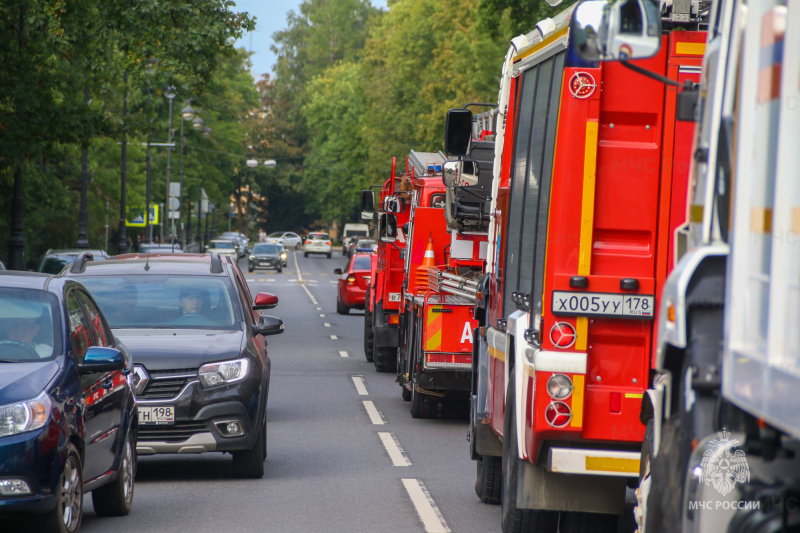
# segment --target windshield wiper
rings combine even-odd
[[[0,363],[18,363],[23,361],[21,360],[10,360],[0,359]]]

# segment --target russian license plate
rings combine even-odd
[[[401,293],[389,293],[389,302],[399,302],[402,300]]]
[[[174,424],[174,407],[170,406],[158,407],[145,407],[140,405],[138,408],[138,419],[140,424],[146,424],[165,425]]]
[[[652,319],[654,314],[654,295],[636,295],[605,293],[559,291],[553,291],[552,310],[555,315],[576,316],[602,316],[644,319]]]

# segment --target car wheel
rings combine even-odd
[[[134,494],[134,481],[136,466],[136,453],[131,430],[123,446],[123,452],[117,477],[115,481],[92,491],[92,499],[95,512],[100,516],[123,516],[130,513],[132,506]]]
[[[295,249],[298,250],[301,248],[301,244],[299,241],[297,244],[296,242]]]
[[[349,308],[344,306],[337,297],[337,313],[342,315],[346,315],[349,314]]]
[[[304,252],[304,257],[305,257],[307,258],[309,254],[308,252]]]
[[[79,531],[82,519],[83,503],[83,490],[82,467],[80,457],[75,447],[70,443],[68,447],[55,508],[43,516],[42,529],[49,532],[68,533],[75,533]]]
[[[282,273],[282,267],[278,267],[277,271],[278,273]]]
[[[248,267],[248,272],[251,273],[255,270],[254,269],[253,267]]]
[[[247,478],[262,478],[264,474],[264,463],[266,456],[266,417],[264,417],[255,442],[252,448],[248,450],[236,451],[232,453],[233,457],[233,470],[238,477]]]
[[[327,258],[330,259],[331,259],[332,255],[330,252],[326,254]]]

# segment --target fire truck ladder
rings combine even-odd
[[[478,280],[443,271],[435,267],[428,267],[428,286],[430,290],[442,293],[450,294],[467,298],[473,304],[477,301]]]

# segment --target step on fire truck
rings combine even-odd
[[[403,255],[407,240],[400,230],[395,239],[380,239],[377,252],[372,254],[370,283],[366,294],[364,332],[364,348],[367,361],[374,362],[377,372],[395,372],[397,368],[398,326],[401,306],[404,275],[404,264]],[[378,209],[375,209],[375,195],[373,190],[363,190],[361,203],[362,219],[372,220],[376,217],[385,235],[387,215],[392,215],[395,226],[401,228],[408,222],[411,208],[410,197],[410,190],[401,190],[409,184],[396,176],[396,159],[393,158],[391,176],[384,183],[380,191]]]
[[[496,140],[487,272],[479,284],[476,316],[480,322],[474,340],[475,378],[469,438],[472,457],[477,460],[476,492],[483,502],[502,504],[502,531],[556,532],[561,522],[561,531],[616,531],[618,515],[624,512],[626,486],[636,485],[644,427],[639,419],[642,396],[649,383],[656,298],[671,265],[673,249],[672,231],[685,221],[684,209],[693,126],[675,120],[679,88],[662,83],[665,76],[676,85],[697,80],[705,41],[705,32],[696,31],[698,5],[669,2],[662,13],[650,0],[590,0],[537,24],[533,32],[513,39],[502,70]],[[445,143],[448,155],[466,155],[463,130],[471,123],[470,112],[450,110]],[[688,31],[673,23],[660,24],[678,6]]]
[[[688,224],[677,236],[687,250],[665,284],[659,320],[658,355],[654,365],[659,377],[646,395],[647,434],[642,450],[643,477],[638,494],[640,531],[798,531],[800,518],[800,387],[800,179],[800,0],[721,0],[713,5],[700,91],[702,95]]]

